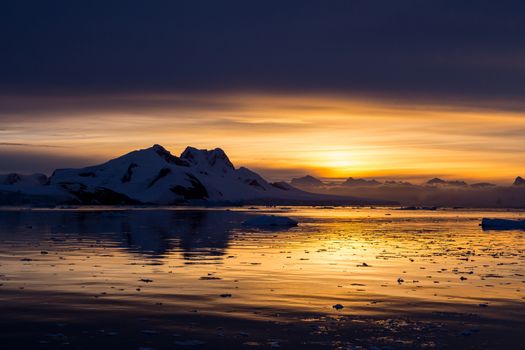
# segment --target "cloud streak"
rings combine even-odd
[[[97,105],[95,96],[88,99],[80,98],[54,97],[49,100],[39,97],[33,107],[17,112],[13,109],[0,110],[0,120],[3,126],[2,139],[5,148],[34,148],[40,145],[50,146],[47,153],[72,159],[76,156],[98,161],[102,161],[129,151],[161,143],[176,154],[189,145],[203,148],[222,147],[236,164],[262,169],[264,174],[276,181],[309,172],[324,177],[367,176],[406,178],[418,178],[438,174],[467,179],[482,179],[504,181],[524,173],[523,160],[525,118],[521,112],[462,106],[406,103],[397,101],[348,98],[320,95],[213,94],[209,95],[179,95],[108,97],[101,97]],[[13,105],[31,106],[32,102],[24,103],[21,96]],[[35,164],[34,171],[43,171]]]
[[[54,145],[38,144],[20,143],[10,142],[0,142],[0,148],[1,146],[12,147],[35,147],[54,148],[60,148],[64,146],[61,146]]]

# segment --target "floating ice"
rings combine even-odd
[[[288,217],[283,216],[267,215],[261,215],[248,219],[242,223],[244,226],[255,227],[269,228],[278,227],[290,227],[297,226],[298,222]]]
[[[525,230],[525,220],[497,219],[483,218],[481,223],[481,227],[485,230]]]

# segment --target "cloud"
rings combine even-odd
[[[94,159],[103,161],[130,151],[160,143],[178,155],[188,144],[200,148],[222,147],[237,166],[247,166],[260,169],[273,180],[281,180],[307,172],[326,177],[370,176],[415,177],[439,174],[469,178],[484,178],[491,181],[511,177],[523,172],[521,159],[524,142],[525,119],[523,113],[481,107],[409,103],[401,101],[349,98],[322,95],[229,94],[210,94],[75,96],[19,96],[15,98],[0,97],[0,115],[2,148],[35,149],[42,145],[40,152],[47,154]],[[34,171],[48,169],[43,163],[34,163]],[[77,161],[63,166],[76,166]]]
[[[14,147],[33,147],[56,148],[60,148],[61,146],[52,145],[40,144],[19,143],[9,142],[0,142],[0,148],[1,146]]]
[[[65,1],[57,7],[34,0],[21,3],[14,1],[5,4],[0,15],[0,37],[3,49],[0,58],[0,92],[26,94],[45,91],[60,94],[167,93],[260,92],[354,94],[382,97],[440,101],[500,99],[521,102],[523,94],[523,68],[525,23],[521,19],[525,6],[521,1],[461,3],[457,1],[378,0],[374,1],[301,1],[229,2],[205,1],[153,3],[131,0],[124,7],[116,1],[92,2],[80,4]]]
[[[7,173],[14,172],[28,174],[38,172],[44,173],[50,175],[55,169],[59,168],[82,167],[98,163],[101,159],[92,158],[79,155],[70,156],[58,153],[50,153],[33,150],[14,150],[0,149],[0,173]]]

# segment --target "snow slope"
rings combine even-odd
[[[24,193],[32,193],[40,191],[54,193],[62,198],[69,196],[71,200],[65,201],[87,204],[169,204],[202,202],[218,203],[258,202],[262,203],[294,201],[337,200],[344,199],[340,197],[307,193],[285,183],[269,183],[255,172],[243,167],[236,169],[223,150],[218,148],[211,150],[201,150],[188,146],[179,157],[173,155],[160,145],[155,145],[150,148],[134,151],[99,165],[78,169],[57,169],[44,185],[34,186],[32,190],[25,189]],[[364,200],[352,198],[344,198],[354,204],[369,203]]]
[[[62,202],[74,201],[76,198],[62,188],[51,186],[47,186],[48,180],[47,176],[43,174],[36,174],[26,175],[14,173],[8,174],[0,174],[0,205],[16,205],[39,204],[43,204],[47,205]]]
[[[201,150],[188,146],[179,157],[173,155],[159,144],[149,148],[132,152],[103,164],[81,169],[64,169],[55,171],[49,182],[51,186],[59,186],[80,198],[82,202],[95,201],[99,198],[91,198],[93,193],[96,197],[104,196],[105,203],[114,197],[115,201],[161,204],[173,204],[190,201],[223,202],[241,202],[250,200],[277,199],[305,199],[318,196],[301,191],[290,186],[270,184],[259,175],[244,167],[236,169],[222,149],[217,148],[212,150]]]
[[[39,185],[44,185],[47,181],[47,176],[43,174],[37,174],[25,175],[14,173],[10,173],[8,174],[0,174],[0,187],[9,186],[19,187],[17,188],[23,187]]]

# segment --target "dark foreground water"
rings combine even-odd
[[[282,231],[261,231],[243,228],[241,223],[252,214],[270,211],[266,208],[221,210],[191,209],[85,209],[68,210],[0,210],[0,349],[237,349],[283,348],[288,349],[378,349],[400,348],[525,349],[525,233],[518,231],[482,231],[478,225],[482,217],[523,217],[520,212],[440,211],[404,211],[391,209],[335,208],[277,208],[271,212],[300,220],[299,227]]]

